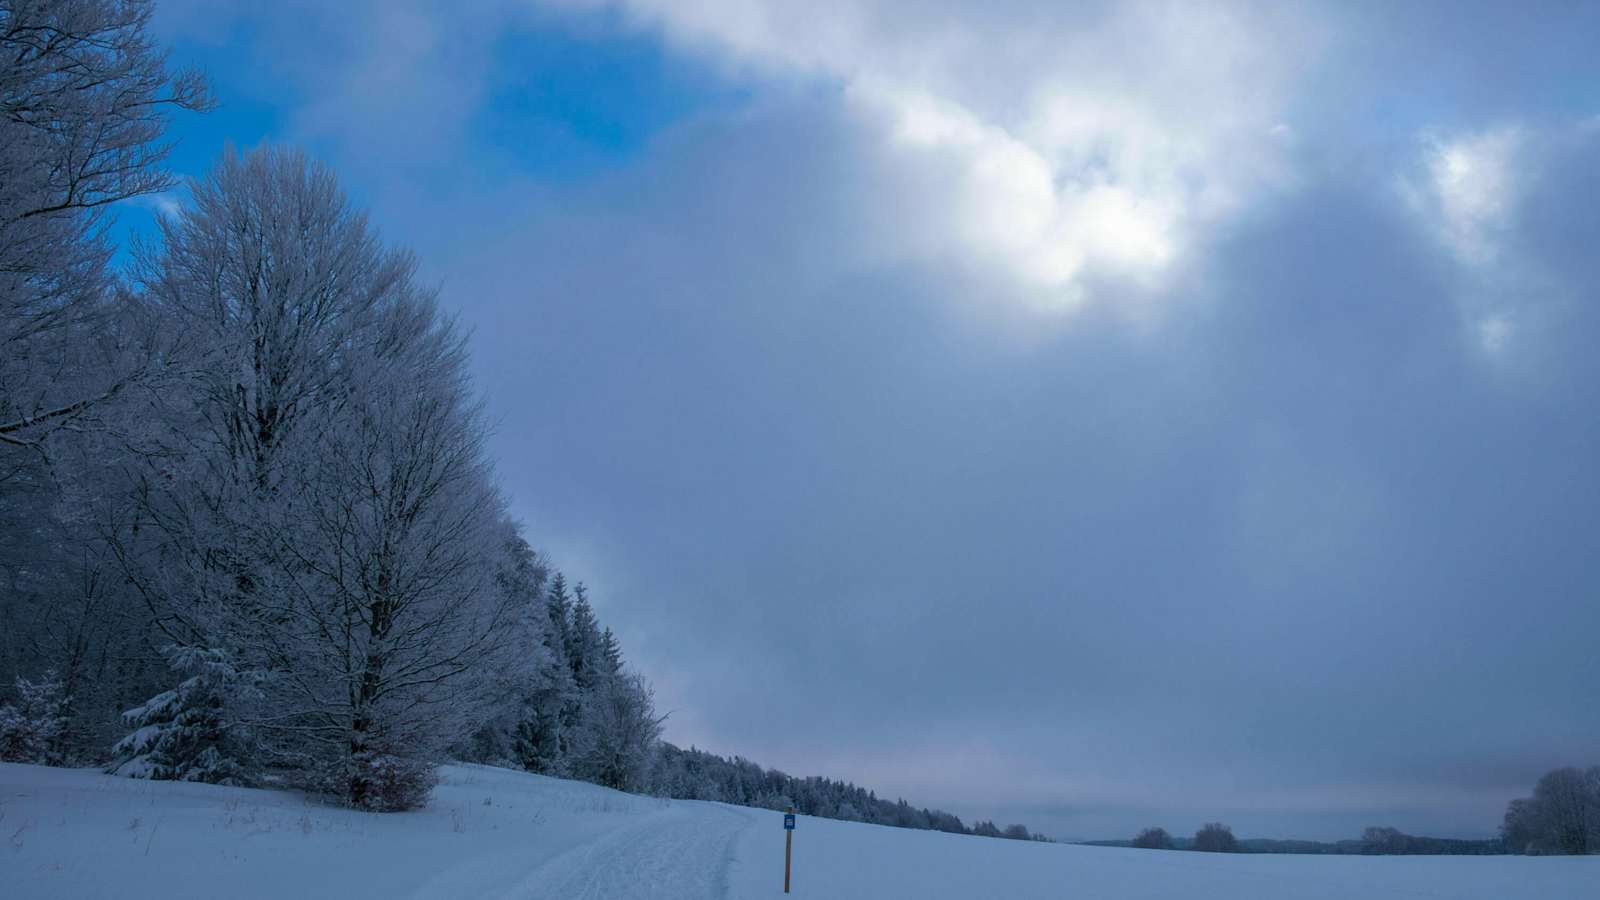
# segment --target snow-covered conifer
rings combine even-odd
[[[32,763],[56,763],[61,758],[60,741],[66,725],[66,718],[63,713],[63,685],[53,672],[48,672],[41,680],[33,681],[19,677],[15,681],[16,702],[0,706],[0,761]]]
[[[228,705],[238,673],[224,653],[215,649],[170,648],[168,656],[174,670],[188,675],[173,689],[160,693],[140,706],[124,711],[123,720],[130,732],[113,747],[114,761],[107,771],[127,777],[227,784],[248,784],[251,780],[248,760],[248,734],[231,722]]]

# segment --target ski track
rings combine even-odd
[[[532,870],[519,886],[498,896],[503,900],[607,900],[623,896],[653,900],[697,900],[728,897],[728,875],[739,835],[755,821],[752,814],[720,805],[679,802],[668,811],[613,832],[559,856]]]

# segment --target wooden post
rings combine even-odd
[[[790,893],[792,847],[793,827],[791,818],[786,823],[785,867],[784,876],[784,893]],[[786,819],[793,816],[796,808],[790,805],[786,810]]]

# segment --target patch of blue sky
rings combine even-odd
[[[179,111],[173,114],[167,136],[172,145],[167,161],[168,170],[179,178],[179,184],[165,196],[141,198],[118,206],[112,236],[118,247],[117,264],[127,263],[133,238],[153,238],[156,233],[156,216],[186,196],[185,180],[204,174],[229,144],[242,148],[257,145],[281,133],[288,108],[298,100],[282,80],[263,79],[250,51],[247,35],[236,33],[225,43],[176,42],[169,59],[174,68],[196,66],[206,72],[218,105],[206,113]]]
[[[680,122],[703,113],[735,109],[748,100],[751,90],[720,77],[715,71],[664,46],[658,37],[628,30],[607,15],[541,20],[505,35],[496,44],[496,64],[489,94],[474,123],[477,136],[491,151],[508,156],[526,175],[560,181],[578,178],[637,159],[656,136]]]
[[[630,29],[610,14],[540,15],[503,34],[493,45],[494,60],[484,97],[474,114],[467,145],[456,150],[468,164],[476,158],[486,169],[508,167],[526,176],[556,183],[579,180],[638,159],[657,135],[694,116],[707,112],[736,110],[750,98],[751,88],[731,81],[688,55],[675,53],[656,36]],[[207,73],[219,106],[206,114],[175,114],[168,136],[175,141],[168,167],[183,179],[203,174],[229,144],[242,148],[289,136],[296,111],[306,100],[300,85],[269,70],[251,28],[236,26],[220,39],[173,41],[171,60],[174,67],[197,66]],[[154,235],[156,214],[184,196],[181,186],[171,197],[142,199],[122,206],[115,228],[123,262],[130,237]]]

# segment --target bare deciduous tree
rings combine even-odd
[[[216,705],[201,689],[232,690],[225,705],[233,729],[250,729],[264,763],[294,767],[355,805],[383,808],[412,805],[425,795],[432,767],[445,745],[473,723],[506,641],[519,636],[517,599],[497,584],[510,535],[484,450],[484,430],[467,375],[463,340],[416,281],[410,254],[386,249],[340,192],[331,173],[296,153],[268,148],[226,157],[194,191],[194,206],[163,224],[163,247],[140,259],[142,280],[156,306],[193,342],[185,349],[186,391],[167,413],[174,418],[171,453],[142,477],[140,496],[146,545],[125,541],[131,571],[176,646],[206,649],[211,673],[223,659],[238,672],[188,684],[177,700]],[[183,766],[165,761],[140,770],[169,772]],[[183,702],[159,707],[175,723]]]
[[[666,716],[656,715],[652,689],[641,675],[625,671],[607,677],[588,697],[576,739],[572,768],[575,774],[600,784],[623,790],[639,790],[643,785]]]
[[[1540,778],[1531,797],[1512,800],[1508,806],[1501,829],[1502,840],[1510,852],[1534,854],[1571,855],[1600,852],[1600,765],[1584,770],[1570,767],[1553,770]]]
[[[1158,827],[1150,827],[1142,830],[1133,840],[1132,845],[1137,848],[1148,849],[1160,849],[1169,850],[1173,848],[1173,842],[1171,836],[1165,829]]]
[[[387,311],[382,319],[395,337],[405,336],[403,353],[377,348],[351,370],[355,380],[340,417],[320,433],[303,490],[311,541],[278,541],[276,562],[288,576],[268,633],[281,657],[269,682],[270,708],[303,736],[315,736],[320,768],[334,779],[336,790],[357,806],[387,806],[368,777],[375,761],[392,768],[431,767],[492,695],[490,677],[507,640],[527,636],[517,626],[522,607],[496,580],[506,542],[502,504],[491,483],[483,447],[484,431],[467,383],[461,341],[423,297]]]
[[[1214,852],[1237,852],[1238,846],[1237,841],[1229,827],[1223,823],[1206,823],[1196,834],[1194,840],[1194,849],[1199,851]]]
[[[163,55],[144,36],[151,6],[144,0],[0,0],[0,633],[0,676],[7,680],[55,668],[63,681],[61,754],[70,759],[88,759],[107,742],[111,710],[130,699],[119,694],[148,667],[142,657],[144,624],[129,619],[119,568],[100,536],[119,487],[116,461],[143,438],[144,425],[130,414],[129,395],[154,388],[163,369],[153,352],[155,334],[136,297],[122,288],[108,266],[113,249],[105,234],[113,204],[165,189],[174,181],[161,167],[169,148],[161,139],[170,112],[210,106],[203,81],[195,72],[169,73]]]
[[[211,102],[198,72],[168,73],[164,56],[144,37],[151,10],[146,0],[5,0],[0,3],[0,269],[0,444],[37,449],[51,432],[82,418],[97,405],[116,396],[144,370],[117,355],[118,343],[102,322],[112,312],[112,277],[106,269],[111,250],[103,235],[107,208],[119,201],[168,189],[174,182],[161,166],[171,146],[161,141],[170,109],[206,109]]]

